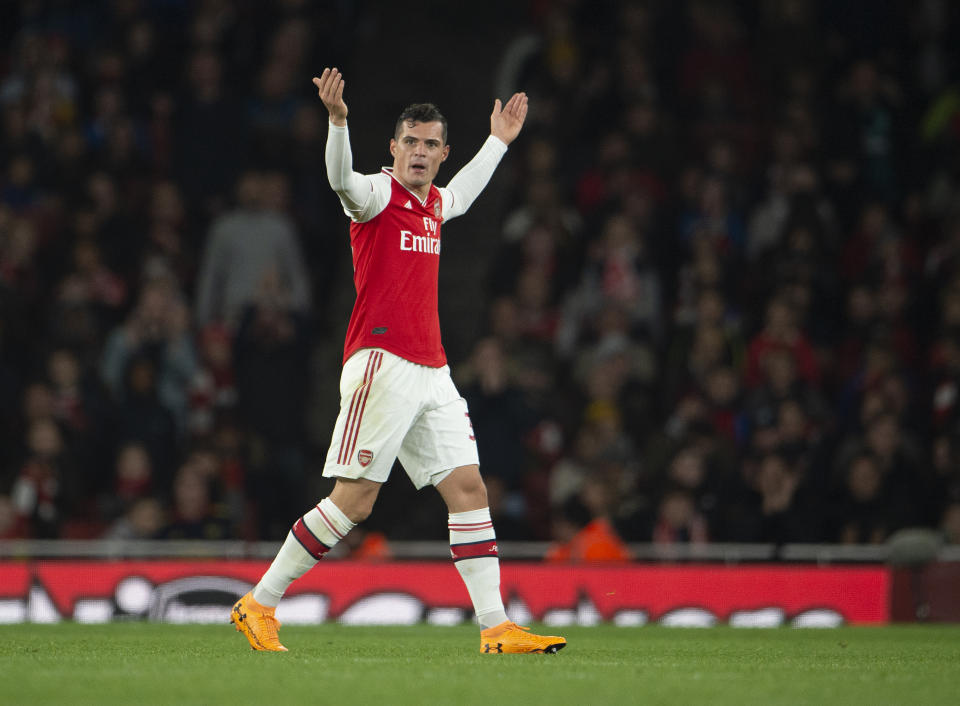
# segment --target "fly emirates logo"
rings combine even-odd
[[[416,235],[412,231],[404,230],[400,230],[400,247],[401,251],[407,251],[439,255],[440,251],[440,238],[438,234],[438,222],[428,217],[423,217],[426,235]]]

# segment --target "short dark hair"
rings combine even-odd
[[[417,123],[440,122],[442,126],[442,135],[443,143],[446,144],[447,140],[447,120],[433,103],[419,103],[410,105],[404,109],[398,118],[395,127],[395,139],[399,139],[404,123]]]

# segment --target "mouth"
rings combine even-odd
[[[410,164],[410,170],[415,174],[420,175],[424,175],[427,170],[425,165],[419,164]]]

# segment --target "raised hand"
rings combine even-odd
[[[336,67],[324,69],[320,77],[313,77],[312,82],[317,86],[319,97],[327,109],[332,123],[338,126],[345,126],[348,110],[343,98],[343,92],[346,81]]]
[[[491,134],[501,140],[506,144],[510,144],[518,135],[523,125],[528,110],[528,99],[524,92],[514,94],[502,108],[500,100],[496,99],[493,111],[491,115]]]

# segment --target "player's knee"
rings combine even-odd
[[[376,499],[376,494],[363,494],[352,497],[348,503],[348,507],[342,510],[354,524],[358,524],[366,520],[372,512]]]
[[[485,484],[479,474],[464,488],[465,495],[469,498],[470,502],[478,507],[486,507],[488,504],[488,498]]]
[[[371,514],[378,495],[379,484],[354,481],[345,482],[340,479],[335,486],[330,498],[351,522],[358,524],[367,519]]]
[[[355,505],[349,513],[345,513],[354,524],[360,524],[368,518],[372,512],[374,502],[372,502],[365,504]]]
[[[451,511],[455,512],[482,508],[488,505],[486,488],[477,466],[469,466],[456,469],[442,482],[437,486],[448,506]]]

